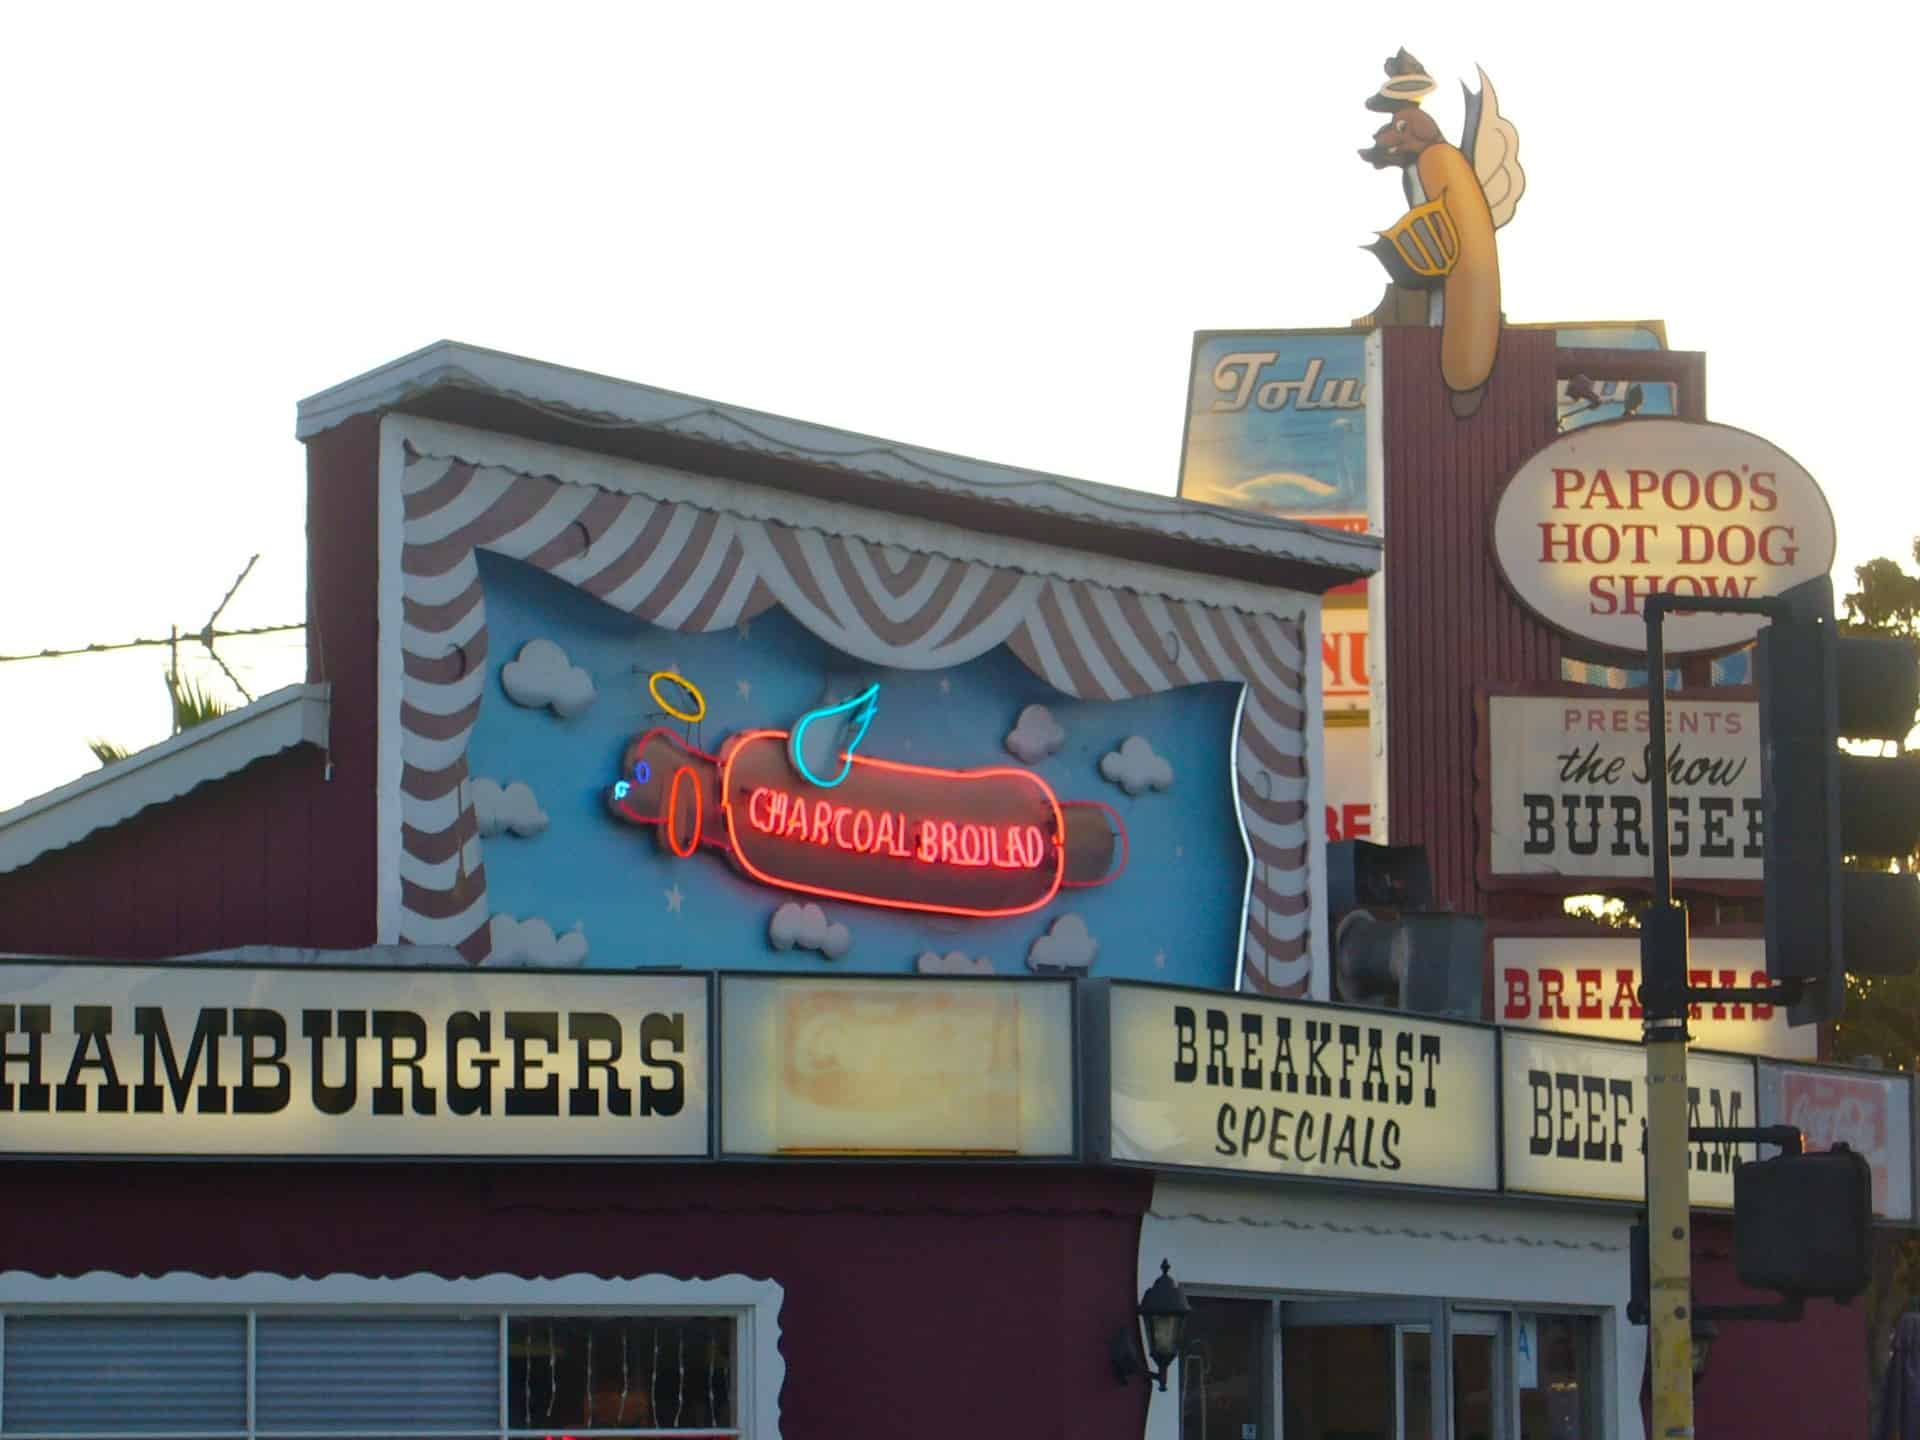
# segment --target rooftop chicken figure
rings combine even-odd
[[[1510,220],[1525,187],[1515,128],[1500,115],[1495,89],[1482,69],[1479,92],[1466,90],[1466,110],[1461,147],[1447,143],[1436,122],[1419,107],[1437,87],[1422,65],[1403,48],[1385,63],[1387,79],[1365,105],[1389,117],[1360,156],[1377,168],[1400,167],[1409,210],[1370,246],[1391,278],[1381,305],[1362,324],[1434,324],[1442,327],[1442,371],[1454,415],[1464,419],[1477,412],[1496,357],[1501,320],[1499,272],[1494,232]]]

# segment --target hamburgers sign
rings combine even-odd
[[[1637,418],[1586,427],[1564,435],[1529,458],[1502,491],[1494,516],[1494,549],[1503,575],[1520,600],[1551,626],[1599,646],[1624,651],[1645,650],[1645,598],[1655,594],[1755,597],[1772,595],[1830,570],[1836,549],[1832,514],[1818,485],[1798,463],[1768,440],[1729,426],[1666,418]],[[1699,611],[1670,614],[1663,633],[1669,654],[1716,650],[1749,641],[1763,622],[1760,617]]]

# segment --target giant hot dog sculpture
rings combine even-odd
[[[1517,132],[1499,113],[1496,92],[1482,70],[1480,92],[1466,92],[1466,117],[1461,148],[1448,144],[1434,120],[1419,105],[1435,86],[1418,61],[1403,49],[1386,62],[1387,80],[1365,105],[1388,116],[1361,157],[1378,168],[1400,167],[1409,210],[1370,246],[1390,275],[1393,287],[1375,318],[1407,318],[1392,305],[1394,287],[1441,296],[1442,372],[1454,414],[1463,419],[1477,412],[1496,357],[1501,323],[1500,286],[1495,231],[1510,219],[1526,184],[1517,156]]]
[[[1022,914],[1045,906],[1061,889],[1105,884],[1125,866],[1126,836],[1118,814],[1100,802],[1063,802],[1036,773],[1011,767],[953,771],[846,754],[844,779],[830,788],[808,782],[789,761],[789,732],[757,729],[734,735],[713,755],[693,748],[670,730],[658,727],[639,736],[625,750],[621,777],[607,794],[611,813],[633,824],[657,827],[661,846],[683,858],[704,847],[726,853],[740,870],[762,883],[830,899],[896,908],[983,917]]]

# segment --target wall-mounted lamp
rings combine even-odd
[[[1143,1295],[1137,1310],[1137,1323],[1115,1334],[1109,1348],[1117,1380],[1124,1385],[1140,1374],[1166,1392],[1169,1367],[1180,1351],[1190,1306],[1181,1288],[1171,1275],[1169,1262],[1163,1258],[1160,1275]]]

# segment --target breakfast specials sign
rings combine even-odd
[[[1653,755],[1645,696],[1494,694],[1485,696],[1479,755],[1483,830],[1482,857],[1488,881],[1539,876],[1590,881],[1650,878],[1655,824],[1649,808]],[[1742,700],[1670,697],[1667,703],[1668,816],[1673,874],[1677,881],[1758,882],[1763,878],[1764,842],[1757,702]]]
[[[1418,1017],[1117,983],[1108,988],[1110,1156],[1114,1160],[1383,1183],[1491,1190],[1497,1185],[1493,1030]]]

